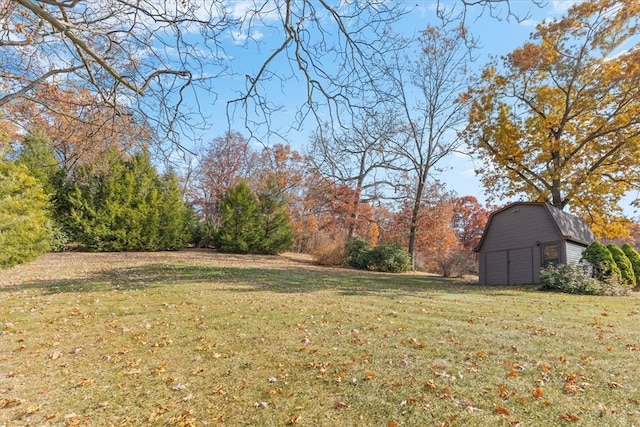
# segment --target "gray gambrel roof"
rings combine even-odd
[[[558,233],[563,239],[587,246],[597,239],[586,222],[582,218],[556,208],[547,203],[539,202],[515,202],[506,206],[491,213],[485,226],[485,229],[479,242],[474,251],[479,252],[490,224],[494,216],[504,211],[519,205],[531,205],[544,207],[548,213]]]
[[[596,240],[596,237],[585,221],[581,218],[563,211],[544,202],[543,204],[553,219],[561,235],[567,240],[569,240],[587,245]]]

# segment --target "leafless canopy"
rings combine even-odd
[[[176,141],[185,136],[196,135],[205,122],[211,121],[205,103],[216,103],[227,78],[242,78],[245,83],[244,90],[227,102],[228,115],[241,114],[249,130],[262,126],[271,131],[271,115],[283,107],[275,101],[292,86],[302,84],[304,96],[291,123],[301,123],[309,114],[325,120],[341,118],[343,111],[376,106],[376,81],[381,77],[372,73],[370,65],[392,50],[401,48],[390,27],[405,13],[406,3],[382,0],[350,0],[337,2],[322,0],[251,0],[232,2],[221,0],[0,0],[0,107],[4,112],[16,100],[29,100],[50,109],[47,100],[34,95],[38,87],[51,84],[60,90],[81,90],[94,94],[94,103],[110,107],[114,115],[137,115],[161,137]],[[251,70],[234,69],[228,45],[262,53]],[[477,3],[493,10],[493,5],[509,0],[460,0],[463,9]],[[263,30],[269,33],[269,46],[257,36]],[[282,94],[272,93],[279,84]]]

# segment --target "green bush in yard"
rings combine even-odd
[[[604,280],[609,277],[614,277],[619,279],[621,277],[621,273],[609,249],[603,244],[601,242],[595,241],[588,246],[583,253],[582,260],[588,262],[593,267],[592,272],[592,276],[600,280]]]
[[[640,282],[640,255],[634,247],[627,243],[625,243],[621,248],[626,255],[630,262],[632,266],[636,280],[636,287]]]
[[[256,195],[251,189],[246,181],[242,181],[225,193],[218,204],[218,208],[221,214],[221,222],[214,237],[214,244],[217,249],[223,252],[269,254],[273,255],[285,252],[291,248],[295,232],[292,227],[284,196],[274,183],[276,182],[271,182]]]
[[[611,253],[613,258],[621,273],[621,278],[624,283],[631,287],[635,287],[636,283],[636,279],[632,265],[626,254],[624,252],[618,245],[614,244],[609,244],[607,247]]]
[[[346,250],[348,257],[348,265],[355,268],[362,269],[367,269],[369,263],[370,253],[372,249],[370,242],[358,236],[355,236],[347,241],[346,246]]]
[[[346,244],[346,251],[348,255],[348,264],[354,268],[396,273],[408,271],[411,267],[411,261],[409,253],[400,245],[395,243],[386,243],[372,248],[370,243],[366,240],[357,236],[350,239]]]
[[[540,276],[542,283],[541,289],[544,290],[556,291],[573,294],[592,295],[624,295],[628,293],[629,287],[624,285],[618,277],[614,276],[607,277],[603,280],[593,277],[591,273],[592,267],[590,264],[579,263],[577,264],[568,264],[552,265],[546,268],[540,270]]]
[[[404,272],[410,270],[411,266],[411,259],[409,254],[401,245],[394,243],[387,243],[378,246],[372,249],[369,254],[368,268],[376,271],[396,273]]]
[[[258,201],[246,181],[242,181],[227,191],[218,204],[218,208],[221,213],[221,222],[217,232],[214,238],[214,244],[217,249],[223,252],[236,253],[252,253],[256,251],[260,238],[260,227],[259,206]]]
[[[73,181],[67,184],[61,205],[65,206],[66,214],[65,224],[75,241],[87,250],[94,251],[143,251],[178,250],[185,246],[192,238],[193,217],[191,209],[182,199],[182,193],[177,175],[171,171],[160,175],[152,164],[149,151],[144,149],[127,159],[115,150],[110,150],[93,164],[82,165],[75,172]]]

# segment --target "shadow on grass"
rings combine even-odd
[[[533,286],[486,287],[456,279],[431,276],[404,274],[386,274],[347,269],[328,269],[324,271],[316,269],[304,269],[305,263],[301,261],[300,268],[283,268],[275,269],[224,267],[155,263],[142,266],[109,269],[97,272],[80,279],[53,280],[38,280],[0,289],[0,293],[24,289],[39,289],[45,294],[118,290],[140,290],[158,287],[168,287],[184,284],[221,284],[224,291],[249,292],[268,291],[282,293],[307,293],[325,290],[333,290],[345,295],[362,295],[373,294],[394,297],[410,294],[425,293],[488,293],[494,295],[512,295],[518,292],[538,290]]]

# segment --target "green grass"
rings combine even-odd
[[[234,257],[201,252],[170,254],[64,254],[47,256],[30,265],[0,273],[0,426],[84,425],[89,426],[158,425],[299,426],[545,426],[549,425],[622,426],[640,425],[640,306],[638,297],[588,297],[538,292],[534,287],[486,288],[458,281],[413,274],[394,275],[321,268],[294,261],[280,262],[277,257]]]

